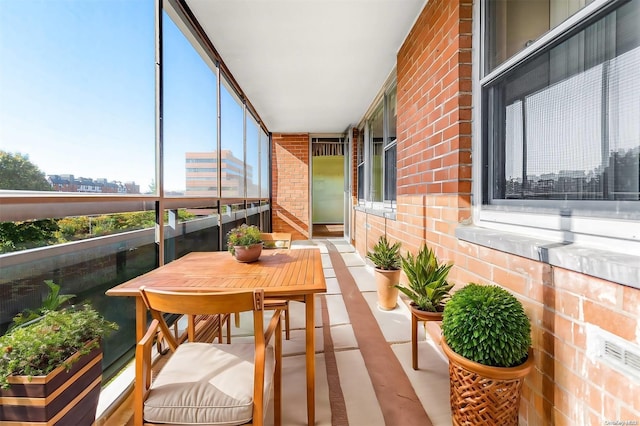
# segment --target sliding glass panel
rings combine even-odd
[[[148,191],[155,174],[154,0],[126,0],[115,2],[91,2],[2,0],[0,4],[0,169],[5,173],[0,180],[0,189],[33,189],[72,192],[113,193],[143,193]],[[33,175],[24,175],[15,162],[31,162]],[[37,177],[38,185],[31,186],[33,176]]]
[[[198,208],[183,208],[165,211],[165,264],[179,258],[191,252],[210,251],[217,251],[219,247],[219,225],[217,209],[213,206]]]
[[[164,178],[164,195],[217,196],[217,81],[214,66],[206,55],[195,49],[181,31],[165,12],[163,15],[163,85],[164,95],[163,104]]]
[[[271,154],[270,149],[269,138],[267,134],[262,130],[260,130],[260,185],[261,189],[260,192],[260,196],[264,198],[269,197],[270,193],[270,160]]]
[[[243,109],[241,101],[229,83],[223,78],[221,89],[221,163],[222,177],[221,184],[223,197],[244,197],[244,150],[243,119]]]
[[[25,309],[38,309],[49,290],[44,281],[50,280],[61,286],[60,294],[74,294],[73,304],[89,301],[105,318],[120,324],[119,330],[103,340],[104,354],[103,365],[108,366],[115,362],[135,344],[135,331],[134,326],[135,304],[133,299],[110,297],[105,296],[105,291],[132,278],[145,273],[156,267],[156,245],[154,241],[154,212],[141,212],[95,217],[69,217],[58,220],[59,232],[70,242],[50,247],[23,251],[7,256],[2,256],[2,279],[0,283],[0,335],[4,332],[15,315]],[[118,220],[124,221],[118,225],[131,231],[113,235],[106,228],[113,227]],[[100,234],[100,238],[85,239],[87,233]],[[125,217],[134,222],[124,223]],[[115,364],[116,369],[122,365]],[[105,378],[112,374],[107,372]]]
[[[259,128],[257,123],[251,114],[247,114],[246,125],[246,165],[247,187],[247,197],[259,197],[260,192],[259,183]]]

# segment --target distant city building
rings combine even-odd
[[[186,195],[198,195],[217,196],[217,151],[210,152],[186,152],[185,157],[186,185]],[[231,150],[221,150],[221,170],[222,196],[231,197],[244,197],[244,179],[245,165],[242,159],[235,157]],[[247,182],[252,185],[253,179],[253,167],[246,165]]]
[[[140,194],[140,187],[134,182],[127,182],[113,181],[109,182],[104,178],[95,179],[80,177],[76,178],[73,174],[63,174],[59,175],[48,175],[47,179],[54,191],[63,192],[97,193],[122,194]]]

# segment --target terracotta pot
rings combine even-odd
[[[533,366],[533,353],[530,347],[527,360],[521,365],[514,367],[496,367],[483,365],[470,360],[456,353],[448,345],[443,337],[441,344],[444,352],[449,359],[450,387],[450,400],[453,425],[496,425],[517,426],[523,380],[529,373]]]
[[[246,263],[253,262],[258,260],[261,254],[263,247],[263,242],[247,246],[234,246],[234,256],[238,262]]]
[[[78,352],[67,360],[71,361],[76,360],[69,371],[62,365],[47,375],[30,377],[26,376],[9,376],[10,389],[0,390],[0,397],[3,401],[0,405],[0,424],[11,424],[92,425],[95,421],[95,417],[101,388],[102,366],[102,350],[99,346],[87,354],[82,356]]]
[[[386,270],[375,268],[375,277],[376,281],[379,307],[383,310],[394,310],[397,304],[398,289],[393,286],[399,284],[400,270]]]

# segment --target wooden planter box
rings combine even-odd
[[[31,426],[43,425],[72,426],[92,425],[94,422],[101,388],[102,368],[102,349],[97,347],[74,363],[68,372],[63,365],[46,376],[35,376],[30,379],[25,376],[9,377],[10,388],[6,390],[0,390],[0,426],[14,426],[27,424]],[[79,358],[79,353],[68,359]]]

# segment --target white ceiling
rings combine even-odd
[[[396,54],[424,5],[424,0],[187,0],[187,4],[269,130],[275,132],[341,133],[361,119],[395,66]]]

